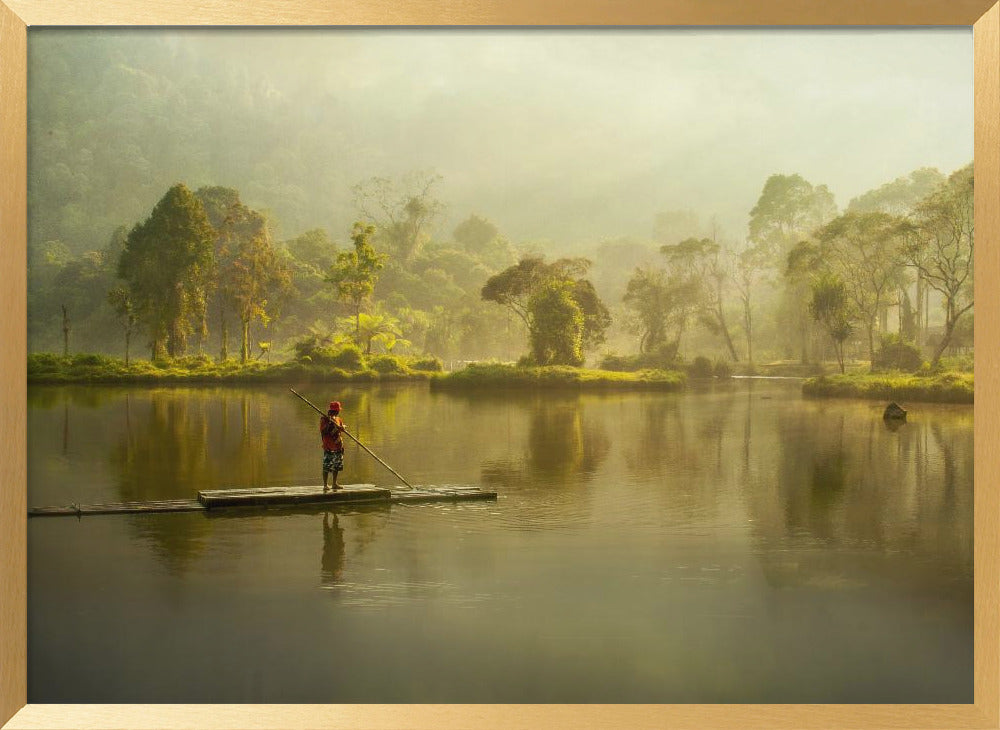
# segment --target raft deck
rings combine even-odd
[[[229,508],[244,507],[311,505],[419,503],[447,501],[494,500],[498,493],[467,486],[427,486],[393,490],[368,484],[344,485],[338,490],[324,491],[322,486],[267,487],[244,489],[199,490],[197,500],[170,500],[32,508],[28,510],[28,517],[55,516],[77,516],[107,514],[207,511],[212,512]]]

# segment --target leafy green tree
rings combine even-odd
[[[355,249],[339,253],[326,281],[334,286],[338,298],[351,304],[355,321],[355,343],[360,346],[362,340],[361,333],[361,319],[362,307],[371,296],[378,278],[378,272],[383,268],[386,256],[375,251],[371,239],[376,232],[373,226],[357,222],[353,225],[351,237]]]
[[[452,235],[455,242],[465,251],[481,262],[491,267],[494,271],[512,264],[516,260],[510,243],[500,232],[497,226],[493,222],[473,213],[455,228]]]
[[[641,267],[636,269],[627,286],[623,301],[636,317],[630,328],[640,335],[640,352],[645,353],[661,351],[666,347],[677,353],[685,330],[698,305],[695,298],[697,284],[690,279],[676,274],[669,276],[665,270],[651,267]]]
[[[906,217],[912,215],[917,205],[945,182],[945,176],[935,168],[921,168],[904,177],[898,178],[851,200],[847,212],[881,212],[900,217]],[[925,314],[927,307],[929,289],[919,268],[916,268],[916,280],[915,303],[911,302],[909,288],[904,286],[900,291],[901,316],[900,321],[900,333],[911,339],[924,340],[927,323]]]
[[[778,272],[784,271],[788,255],[796,244],[809,238],[814,230],[833,218],[837,213],[834,197],[825,185],[814,186],[797,174],[788,175],[776,174],[769,177],[755,206],[750,212],[749,229],[749,240],[764,261]],[[778,321],[794,322],[796,326],[785,328],[786,346],[794,347],[793,336],[798,335],[801,362],[809,362],[809,346],[812,339],[810,319],[806,314],[808,306],[809,290],[806,282],[785,276],[783,280],[785,286],[777,311]]]
[[[575,283],[571,281],[549,280],[531,295],[528,306],[531,321],[530,332],[533,359],[539,365],[565,365],[578,366],[583,363],[584,315],[575,298]]]
[[[442,211],[444,206],[433,194],[433,189],[442,179],[435,173],[416,171],[397,181],[382,177],[374,177],[355,185],[353,189],[355,204],[364,217],[375,224],[379,232],[379,237],[389,251],[402,262],[410,262],[429,239],[429,231],[433,222]]]
[[[740,302],[742,314],[742,322],[747,348],[747,360],[752,370],[754,362],[754,299],[755,293],[762,280],[766,265],[760,250],[753,246],[748,246],[734,256],[733,271],[734,285]]]
[[[148,331],[153,358],[161,357],[165,352],[173,357],[185,354],[192,323],[204,322],[206,288],[214,270],[213,245],[215,233],[201,203],[185,185],[177,184],[168,190],[144,222],[136,225],[129,233],[118,266],[119,276],[127,281],[137,315]]]
[[[792,245],[815,229],[833,218],[837,212],[833,195],[825,185],[814,186],[798,174],[788,175],[776,174],[769,177],[755,206],[750,212],[749,232],[751,241],[764,249],[774,261],[783,261]]]
[[[499,236],[499,230],[495,224],[473,213],[455,228],[452,235],[455,241],[467,251],[479,255],[486,253],[492,244]]]
[[[529,302],[531,296],[541,284],[551,277],[550,269],[541,256],[525,256],[516,264],[489,278],[481,290],[481,295],[484,300],[494,302],[507,308],[519,318],[530,329],[530,317]]]
[[[816,236],[820,243],[820,254],[825,267],[842,281],[848,298],[867,333],[870,360],[874,361],[880,313],[893,302],[903,280],[903,233],[898,219],[883,212],[854,213],[848,212],[833,220],[817,232]]]
[[[259,319],[266,327],[275,313],[274,300],[290,288],[290,271],[273,245],[266,225],[262,217],[255,213],[258,220],[257,232],[250,237],[240,240],[231,264],[231,272],[228,278],[229,292],[238,314],[241,325],[241,362],[247,362],[250,356],[250,329],[253,322]]]
[[[506,307],[526,325],[530,338],[536,329],[534,319],[539,311],[533,302],[536,294],[554,283],[566,284],[576,307],[583,318],[583,328],[581,332],[581,346],[585,349],[603,342],[605,333],[611,322],[610,313],[598,296],[591,282],[584,277],[591,264],[589,260],[580,258],[563,258],[547,264],[541,256],[525,256],[516,264],[489,278],[481,290],[482,299],[500,304]]]
[[[671,270],[681,277],[690,280],[692,290],[696,292],[696,298],[702,323],[714,334],[720,334],[734,362],[739,362],[739,357],[730,334],[724,311],[725,289],[731,277],[731,273],[725,253],[716,241],[708,238],[688,238],[676,244],[662,246],[660,250],[665,257]]]
[[[364,354],[367,356],[372,354],[373,344],[377,343],[381,345],[386,352],[390,352],[395,346],[400,345],[406,346],[410,344],[403,336],[400,321],[386,312],[378,311],[370,313],[361,313],[356,321],[354,317],[348,317],[344,323],[347,328],[356,328],[354,338],[355,343],[364,347]]]
[[[974,266],[974,223],[973,196],[974,186],[973,165],[969,164],[950,175],[948,180],[918,204],[904,232],[906,239],[905,254],[909,263],[918,269],[929,286],[941,294],[945,313],[944,333],[934,352],[932,364],[936,366],[953,338],[957,326],[965,313],[972,311],[974,304],[973,282]]]
[[[802,362],[807,362],[814,334],[812,324],[816,321],[810,316],[808,306],[811,299],[811,285],[814,278],[822,273],[824,264],[818,244],[812,239],[799,241],[788,251],[783,272],[783,285],[778,310],[783,316],[783,325],[789,334],[797,334],[799,338]]]
[[[285,246],[291,255],[299,262],[310,264],[320,272],[328,271],[335,264],[337,253],[337,248],[330,238],[328,232],[320,227],[306,231],[294,238],[285,242]]]
[[[905,216],[910,214],[917,204],[937,189],[947,178],[935,168],[925,168],[915,170],[905,177],[901,177],[852,199],[847,207],[847,212],[881,212],[897,216]]]
[[[832,274],[827,273],[812,280],[811,286],[812,296],[809,307],[810,312],[816,321],[822,325],[833,343],[841,373],[845,373],[844,343],[854,332],[855,313],[847,294],[844,282]]]
[[[138,323],[138,319],[128,290],[123,287],[117,287],[108,292],[108,301],[115,313],[124,330],[125,338],[125,363],[128,367],[130,360],[130,345],[132,336]]]
[[[238,191],[232,188],[213,186],[198,189],[195,194],[202,204],[215,233],[214,245],[215,273],[208,290],[209,305],[218,312],[221,361],[229,357],[229,324],[231,316],[240,322],[241,340],[241,359],[245,363],[249,357],[251,322],[258,319],[266,324],[270,318],[269,312],[261,302],[266,302],[268,289],[282,291],[289,287],[290,274],[282,259],[273,249],[265,216],[243,204]]]
[[[598,295],[595,288],[589,279],[580,278],[573,281],[572,296],[584,317],[582,337],[582,347],[585,352],[600,345],[605,341],[606,333],[612,322],[611,314]]]

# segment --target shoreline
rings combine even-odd
[[[936,375],[888,374],[863,374],[820,376],[805,380],[802,387],[803,398],[853,398],[873,400],[974,404],[974,374],[949,372]]]

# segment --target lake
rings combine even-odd
[[[34,703],[651,702],[968,703],[973,701],[973,408],[911,403],[909,423],[893,430],[882,421],[883,402],[803,400],[796,381],[740,380],[669,393],[437,392],[423,384],[295,387],[318,405],[341,399],[345,424],[370,448],[414,485],[479,485],[499,492],[497,501],[199,513],[33,518],[28,522],[28,701]],[[280,385],[261,387],[30,387],[28,395],[28,506],[192,498],[199,489],[321,483],[318,417]],[[349,441],[342,483],[397,484],[389,472]]]

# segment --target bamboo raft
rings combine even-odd
[[[327,505],[362,504],[423,503],[448,501],[495,500],[498,493],[467,486],[432,486],[393,490],[368,484],[344,485],[337,491],[324,491],[322,486],[265,487],[245,489],[204,490],[198,492],[198,500],[170,500],[29,508],[29,517],[153,513],[186,512],[213,512],[230,508],[249,507],[290,507],[298,505],[321,506]]]

